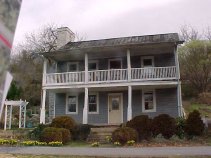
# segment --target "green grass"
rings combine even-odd
[[[186,114],[188,114],[194,110],[198,110],[201,114],[201,116],[206,116],[210,118],[211,118],[211,105],[208,105],[196,103],[191,103],[187,101],[184,101],[183,107],[184,107]]]
[[[92,146],[90,144],[84,141],[72,141],[70,142],[66,145],[64,146],[75,147],[87,147]]]

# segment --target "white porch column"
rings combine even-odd
[[[45,107],[46,95],[46,91],[44,88],[42,91],[42,100],[41,98],[42,101],[40,115],[40,123],[45,124]]]
[[[127,121],[131,120],[132,118],[132,86],[128,86],[128,103],[127,116]]]
[[[88,81],[88,55],[89,54],[85,53],[85,82],[87,85]]]
[[[130,51],[131,50],[127,49],[127,63],[128,77],[128,81],[131,81],[131,62],[130,55]]]
[[[4,130],[6,130],[7,126],[7,104],[5,107],[5,112],[4,125]]]
[[[178,115],[179,117],[183,117],[183,111],[182,102],[181,89],[181,82],[178,82],[177,91],[178,105]]]
[[[84,101],[83,116],[83,124],[87,124],[88,122],[88,88],[85,88],[85,92]]]
[[[47,59],[44,59],[43,68],[43,76],[42,85],[45,85],[46,84],[46,80],[47,66]]]
[[[177,91],[178,105],[178,116],[181,117],[183,116],[183,112],[182,99],[181,89],[180,74],[179,61],[178,59],[177,46],[175,46],[174,51],[175,60],[177,77],[178,84],[177,85]]]

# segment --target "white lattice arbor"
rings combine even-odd
[[[19,128],[25,128],[26,114],[26,106],[28,103],[28,102],[20,100],[21,101],[5,101],[5,117],[4,130],[8,129],[12,129],[11,128],[12,112],[13,106],[18,106],[19,108]]]

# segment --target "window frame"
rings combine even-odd
[[[152,112],[156,112],[156,93],[155,89],[151,90],[150,89],[148,90],[142,90],[142,112],[145,113]],[[152,92],[153,98],[153,109],[147,110],[145,108],[145,101],[144,94],[148,92]]]
[[[99,93],[90,93],[88,96],[88,114],[99,114]],[[96,95],[96,101],[97,111],[95,112],[90,112],[89,109],[89,103],[90,105],[89,100],[89,95]]]
[[[79,63],[77,62],[68,62],[67,65],[67,72],[78,72],[79,70]],[[70,71],[69,68],[70,63],[71,64],[76,64],[76,71]]]
[[[96,63],[96,70],[99,70],[99,62],[96,60],[90,60],[88,63],[88,71],[96,71],[94,70],[89,70],[89,64]]]
[[[141,58],[141,66],[142,68],[147,67],[150,67],[149,66],[145,66],[144,65],[144,60],[147,59],[151,59],[152,61],[152,66],[150,66],[151,67],[154,67],[155,66],[154,61],[154,56],[144,56],[142,57]]]
[[[112,69],[110,67],[110,62],[113,61],[120,61],[121,63],[121,68],[120,68],[121,70],[123,66],[122,63],[122,58],[116,58],[112,59],[109,59],[108,62],[108,69]]]
[[[78,114],[78,94],[71,93],[67,93],[69,94],[66,94],[66,111],[65,109],[66,113],[67,114]],[[76,112],[68,112],[68,97],[70,96],[75,96],[76,98]]]

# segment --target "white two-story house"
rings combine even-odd
[[[137,36],[84,41],[74,42],[72,38],[74,35],[67,27],[61,28],[58,37],[59,49],[53,52],[46,52],[41,54],[45,57],[43,73],[42,100],[40,122],[45,124],[46,92],[50,93],[49,94],[48,108],[50,117],[53,118],[57,116],[66,115],[70,116],[75,119],[78,123],[101,125],[107,125],[120,124],[129,120],[135,116],[144,114],[153,117],[163,113],[168,114],[174,117],[182,116],[182,106],[181,97],[180,76],[177,49],[178,44],[182,43],[179,38],[177,33]]]

